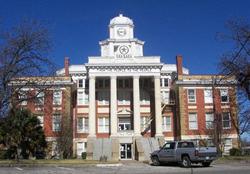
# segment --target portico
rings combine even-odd
[[[160,76],[155,75],[153,76],[144,76],[139,74],[131,76],[118,76],[115,74],[112,75],[108,76],[107,75],[103,76],[93,75],[89,76],[89,137],[96,137],[96,133],[98,133],[98,130],[96,130],[96,116],[97,118],[96,109],[96,80],[103,77],[108,78],[110,83],[109,92],[110,95],[108,99],[109,106],[110,110],[109,114],[110,124],[110,131],[109,133],[110,137],[118,137],[122,135],[117,132],[129,131],[133,137],[140,137],[141,135],[141,105],[140,92],[141,94],[140,82],[140,78],[146,78],[152,81],[154,85],[152,89],[154,96],[154,103],[149,104],[154,104],[155,112],[153,116],[156,125],[162,125],[161,107],[160,84]],[[120,108],[128,108],[125,115],[129,115],[130,118],[126,119],[132,119],[128,127],[124,126],[126,128],[119,129],[119,115],[124,115],[125,113],[118,113],[123,112]],[[130,92],[124,94],[130,95],[131,93],[132,97],[127,100],[132,100],[128,103],[124,103],[118,102],[118,93],[123,91]],[[131,89],[128,85],[127,88],[122,89],[118,88],[118,80],[127,79],[132,82]],[[155,136],[163,136],[161,126],[155,126]]]

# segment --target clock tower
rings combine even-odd
[[[143,56],[143,46],[144,42],[134,38],[134,25],[132,20],[131,19],[120,14],[120,15],[110,20],[109,29],[109,38],[103,41],[100,41],[99,43],[101,47],[101,56],[104,57],[123,59],[126,58],[131,58]]]

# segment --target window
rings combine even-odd
[[[189,113],[189,129],[192,130],[197,130],[198,129],[197,120],[197,114],[195,113]]]
[[[206,124],[206,128],[208,129],[212,129],[214,125],[213,124],[214,120],[214,116],[213,113],[207,113],[205,114]]]
[[[232,139],[230,138],[225,138],[224,141],[224,152],[229,152],[229,151],[232,147]]]
[[[81,157],[83,152],[86,152],[87,147],[87,143],[85,142],[77,142],[77,156]]]
[[[130,91],[118,91],[118,104],[121,105],[130,105],[131,95]]]
[[[220,92],[221,97],[221,101],[222,103],[226,103],[229,102],[228,90],[226,89],[221,89]]]
[[[98,132],[101,133],[108,133],[109,131],[109,118],[105,117],[100,117],[102,118],[98,118]]]
[[[163,147],[163,149],[175,149],[175,142],[169,142],[171,143],[166,143]]]
[[[77,105],[81,105],[88,104],[88,94],[84,91],[78,91],[77,96]]]
[[[77,96],[77,104],[79,105],[83,105],[84,103],[84,92],[82,91],[78,91]]]
[[[21,105],[27,105],[27,92],[25,91],[21,91],[20,89],[19,93],[18,98],[20,102]]]
[[[212,89],[205,89],[204,92],[204,102],[207,103],[213,103],[213,98]]]
[[[53,141],[52,144],[52,149],[51,153],[52,151],[52,156],[59,156],[59,149],[58,145],[56,141]]]
[[[195,89],[189,89],[187,90],[188,94],[188,103],[196,103],[196,98]]]
[[[169,100],[170,94],[169,96],[169,91],[161,91],[161,95],[162,101],[166,104],[170,103],[169,102]]]
[[[61,130],[61,115],[59,114],[54,114],[53,117],[53,126],[52,124],[53,131],[55,131],[56,132]]]
[[[80,133],[84,133],[88,132],[88,118],[82,117],[78,117],[77,120],[77,132]]]
[[[150,117],[146,116],[142,116],[141,119],[141,131],[146,131],[150,130],[151,126],[151,121]]]
[[[149,92],[143,91],[145,90],[140,90],[140,104],[150,104],[150,97],[148,93]]]
[[[131,118],[129,117],[120,117],[119,120],[118,127],[119,131],[122,131],[131,130]]]
[[[109,88],[110,84],[110,80],[108,79],[99,79],[97,82],[98,88]]]
[[[85,79],[85,88],[87,88],[88,90],[89,86],[89,80],[87,79]]]
[[[62,101],[62,91],[58,90],[55,90],[53,93],[53,104],[56,105],[61,105]]]
[[[40,123],[40,126],[43,127],[44,127],[44,119],[43,115],[38,115],[37,117]]]
[[[83,79],[79,79],[78,82],[78,86],[79,88],[83,88]]]
[[[36,97],[35,104],[38,105],[44,105],[44,92],[40,91],[41,92],[37,92]]]
[[[194,148],[194,143],[192,142],[179,142],[178,144],[178,148]]]
[[[160,83],[161,87],[168,87],[169,85],[169,79],[167,78],[161,78]]]
[[[129,79],[118,79],[118,88],[131,88],[131,84]]]
[[[231,124],[230,113],[228,112],[224,112],[226,113],[222,113],[222,125],[224,129],[228,129],[231,128]]]
[[[171,130],[171,117],[169,116],[163,116],[163,123],[162,121],[163,124],[162,125],[163,131],[168,132],[172,131]]]
[[[108,91],[99,91],[98,94],[98,104],[101,105],[108,105],[109,104],[110,92]]]

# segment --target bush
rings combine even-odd
[[[100,157],[99,161],[102,162],[107,162],[108,157],[105,155],[104,155]]]
[[[0,159],[6,159],[7,157],[7,150],[0,150]]]
[[[237,148],[234,148],[230,149],[230,153],[229,151],[230,155],[231,156],[241,156],[242,154],[240,149]]]
[[[86,159],[87,153],[86,152],[82,152],[81,157],[82,155],[82,159]]]

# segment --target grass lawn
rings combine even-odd
[[[215,161],[215,163],[220,163],[231,162],[229,161],[234,162],[250,162],[250,156],[224,156],[220,158]]]
[[[119,162],[113,161],[103,162],[92,160],[73,159],[66,159],[64,160],[19,160],[19,162],[18,162],[15,160],[0,160],[0,165],[13,165],[17,164],[28,165],[88,165],[103,164],[103,163],[108,164],[114,164]]]

